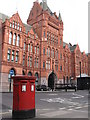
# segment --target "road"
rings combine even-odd
[[[36,92],[35,99],[36,114],[36,118],[88,118],[88,103],[89,99],[88,101],[89,96],[88,95],[88,91],[79,91],[75,92],[73,91],[69,91],[67,92],[63,91],[57,92],[57,91],[55,92]],[[2,103],[1,102],[0,104],[2,104],[2,110],[1,112],[0,110],[0,115],[2,115],[4,119],[5,118],[11,118],[12,114],[12,108],[13,98],[13,94],[11,93],[3,93],[2,96]]]

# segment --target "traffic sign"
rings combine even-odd
[[[10,70],[10,74],[11,76],[14,75],[14,70]]]

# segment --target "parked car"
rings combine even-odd
[[[37,85],[36,90],[39,91],[47,91],[51,90],[48,86],[44,85]]]
[[[58,89],[64,89],[66,91],[69,89],[74,89],[76,93],[77,87],[77,86],[73,84],[56,84],[58,85],[54,88],[56,89],[60,90]]]

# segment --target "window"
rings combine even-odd
[[[47,42],[48,40],[48,35],[49,33],[47,31]]]
[[[45,32],[44,30],[43,36],[45,37]]]
[[[14,61],[14,50],[12,50],[12,59],[10,60]]]
[[[36,59],[35,57],[34,66],[35,68],[36,66]]]
[[[12,27],[12,23],[10,23],[10,29]]]
[[[62,39],[60,39],[60,44],[62,44]]]
[[[31,46],[31,53],[32,51],[32,44]]]
[[[20,36],[19,34],[17,37],[17,46],[19,46]]]
[[[16,39],[16,33],[14,33],[13,40],[13,45],[15,45]]]
[[[36,53],[36,45],[35,47],[35,55]]]
[[[12,40],[12,32],[10,32],[9,37],[9,44],[11,44]]]
[[[58,50],[56,50],[55,54],[55,58],[58,58]]]
[[[19,26],[19,22],[18,25],[17,30],[19,30],[20,24]]]
[[[58,37],[57,35],[56,42],[58,45]]]
[[[8,49],[7,58],[8,61],[10,61],[10,55],[11,51],[12,50]]]
[[[48,47],[47,49],[47,57],[48,55]]]
[[[51,45],[53,40],[53,35],[51,33]]]
[[[43,55],[45,55],[45,48],[43,48]]]
[[[60,55],[60,59],[62,59],[62,52]]]
[[[54,43],[54,34],[53,36],[53,45]]]
[[[30,50],[30,44],[28,44],[28,53]]]
[[[32,67],[32,57],[30,57],[30,67]]]
[[[14,27],[15,22],[13,20],[13,29]]]
[[[46,69],[50,69],[50,61],[46,61]]]
[[[38,57],[37,59],[37,69],[38,67]]]
[[[18,62],[18,53],[20,52],[16,51],[16,62]]]
[[[50,48],[48,48],[48,54],[50,58]]]
[[[53,57],[54,59],[54,48],[52,52]]]
[[[45,68],[45,62],[43,62],[43,68]]]
[[[60,71],[62,71],[62,66],[60,66]]]
[[[55,68],[57,72],[58,69],[58,65],[56,63]]]
[[[23,66],[25,63],[25,55],[23,55]]]
[[[39,46],[37,49],[37,54],[39,54]]]
[[[28,67],[29,65],[29,55],[28,57]]]
[[[20,31],[22,31],[22,27],[20,27]]]
[[[15,30],[17,27],[17,22],[15,22]]]
[[[24,42],[24,49],[25,51],[26,44]]]

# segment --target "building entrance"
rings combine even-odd
[[[49,75],[48,80],[48,87],[50,87],[53,91],[54,87],[54,86],[57,81],[57,77],[55,73],[53,72]]]

